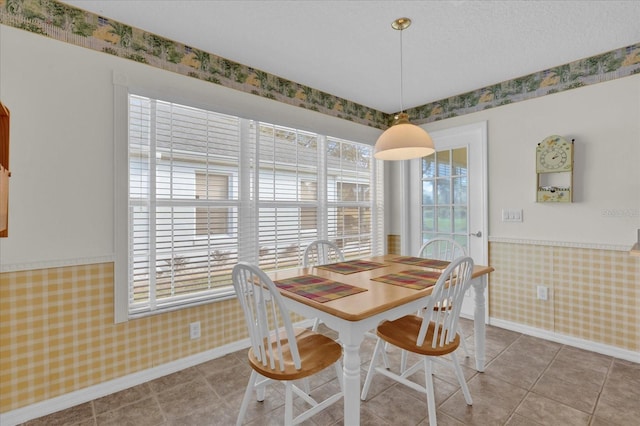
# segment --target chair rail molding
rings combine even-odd
[[[115,259],[115,255],[106,255],[108,256],[103,256],[80,258],[59,259],[59,260],[16,263],[0,265],[0,273],[15,272],[62,267],[86,265],[106,263],[112,263]]]
[[[629,249],[628,245],[618,245],[594,243],[589,243],[565,241],[538,240],[532,239],[524,239],[504,237],[497,237],[489,236],[489,243],[503,243],[525,245],[535,245],[570,248],[588,249],[617,251],[628,251]]]

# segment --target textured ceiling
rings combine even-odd
[[[403,32],[403,105],[406,109],[640,42],[640,1],[310,1],[226,1],[76,0],[65,3],[231,60],[364,105],[389,114],[401,110],[400,81],[400,33],[389,26],[394,19],[405,16],[412,19],[413,25]]]

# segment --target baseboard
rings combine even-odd
[[[495,318],[490,318],[488,323],[493,326],[519,332],[528,335],[590,351],[637,363],[640,363],[640,353],[616,347],[582,339],[549,331]]]
[[[179,371],[229,354],[251,346],[248,338],[158,366],[85,388],[14,410],[4,413],[0,413],[0,426],[14,426],[25,422],[34,419],[118,392],[126,389]],[[309,327],[313,324],[313,320],[304,320],[295,326]]]

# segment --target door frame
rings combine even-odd
[[[482,237],[469,237],[469,254],[476,263],[486,265],[488,261],[488,207],[487,174],[487,121],[429,132],[437,149],[451,149],[461,147],[467,147],[469,155],[469,199],[468,204],[470,211],[469,232],[481,231]],[[404,183],[403,187],[407,188],[402,199],[404,215],[401,238],[403,254],[414,255],[422,244],[421,229],[421,210],[415,206],[421,206],[421,159],[415,159],[405,162],[402,172]],[[465,139],[468,143],[459,143]]]

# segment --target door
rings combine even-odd
[[[416,254],[423,242],[435,237],[451,238],[459,242],[476,263],[488,265],[487,240],[487,215],[486,122],[482,122],[438,131],[430,132],[436,147],[436,153],[416,160],[411,160],[406,175],[411,194],[407,198],[408,234],[401,239],[409,243],[405,248],[406,254]],[[462,311],[463,316],[472,318],[474,307],[474,291],[469,291],[466,296]]]

